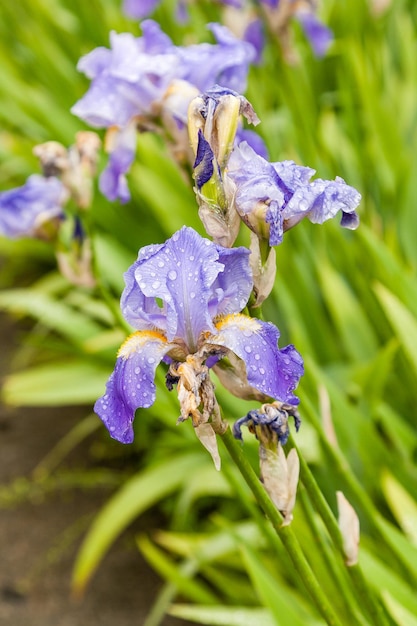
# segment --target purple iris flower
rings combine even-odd
[[[99,187],[104,196],[112,201],[119,199],[123,203],[128,202],[131,198],[125,174],[129,171],[135,157],[137,135],[136,134],[136,124],[132,123],[121,129],[115,129],[110,140],[111,145],[109,151],[110,155],[109,160],[104,170],[101,174],[99,182]],[[111,130],[107,132],[111,133]]]
[[[185,47],[175,46],[155,21],[146,20],[142,22],[142,37],[137,38],[128,33],[117,34],[113,31],[110,36],[110,49],[99,47],[80,59],[78,69],[83,72],[92,80],[89,90],[72,108],[71,112],[93,126],[109,128],[115,126],[121,129],[134,124],[135,120],[146,127],[147,122],[157,123],[168,114],[174,119],[177,126],[186,126],[188,104],[195,95],[190,93],[189,85],[202,92],[217,83],[240,92],[245,90],[249,64],[255,59],[256,51],[251,44],[235,38],[226,27],[214,23],[208,26],[215,36],[216,44],[203,43]],[[118,198],[125,202],[129,196],[125,177],[135,154],[122,138],[117,151],[113,153],[101,184],[102,191],[111,200]],[[175,104],[176,110],[172,110],[174,101],[169,96],[169,89],[174,85],[184,84],[184,89],[176,89]]]
[[[264,141],[261,137],[257,132],[250,129],[245,129],[239,126],[236,133],[235,141],[235,145],[239,145],[241,143],[246,142],[255,152],[266,160],[269,158],[269,153]]]
[[[175,46],[167,35],[162,32],[158,24],[151,20],[146,20],[141,24],[143,35],[139,39],[128,33],[117,34],[112,32],[110,36],[111,49],[97,48],[79,60],[78,69],[86,74],[92,81],[90,88],[83,98],[73,106],[72,113],[96,127],[124,126],[136,115],[155,115],[169,85],[176,79],[182,79],[197,87],[202,92],[217,83],[240,92],[245,90],[248,67],[255,56],[255,50],[249,43],[241,41],[233,36],[227,28],[219,24],[208,25],[216,38],[217,44],[202,43],[185,47]]]
[[[150,407],[155,399],[155,369],[164,358],[172,362],[185,362],[192,355],[205,354],[207,368],[231,352],[245,365],[247,383],[266,396],[294,406],[299,402],[293,393],[303,372],[303,360],[292,345],[278,350],[279,330],[272,324],[251,318],[241,313],[247,302],[253,285],[249,263],[249,251],[245,248],[224,248],[197,234],[192,228],[184,227],[163,244],[146,246],[140,250],[137,261],[125,273],[126,286],[121,297],[121,307],[124,317],[137,330],[121,345],[114,370],[107,383],[105,394],[95,403],[95,410],[109,430],[111,436],[124,444],[133,441],[132,424],[137,407]]]
[[[305,35],[307,38],[316,57],[320,58],[325,55],[334,38],[332,31],[319,20],[312,12],[302,11],[298,11],[294,15],[301,25]]]
[[[22,187],[16,188],[0,193],[0,234],[10,238],[48,236],[46,224],[64,216],[62,207],[68,196],[66,189],[59,179],[52,177],[47,178],[40,175],[31,175]]]
[[[151,14],[158,4],[159,4],[160,0],[124,0],[122,9],[125,15],[131,18],[140,20],[145,17]]]
[[[313,169],[297,165],[292,161],[270,163],[260,156],[246,143],[241,143],[233,152],[229,160],[227,174],[235,185],[235,207],[243,220],[261,239],[268,239],[271,246],[281,244],[284,232],[306,217],[312,222],[320,224],[333,217],[340,211],[342,213],[341,226],[351,229],[357,228],[359,219],[355,211],[362,197],[357,190],[346,184],[342,178],[338,177],[333,181],[318,179],[310,182],[311,176],[315,173]]]
[[[140,20],[150,15],[161,1],[159,0],[124,0],[122,9],[125,15],[130,18]],[[188,19],[188,13],[185,0],[178,0],[176,11],[176,18],[179,23],[185,23]]]

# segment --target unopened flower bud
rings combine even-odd
[[[336,491],[339,514],[338,522],[343,542],[343,548],[346,559],[346,565],[351,566],[355,565],[358,561],[360,530],[359,519],[354,509],[341,491]]]

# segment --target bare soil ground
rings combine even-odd
[[[144,529],[145,519],[134,528],[128,531],[118,540],[102,563],[83,599],[77,601],[71,598],[70,585],[74,557],[81,541],[83,529],[108,496],[106,492],[71,490],[22,502],[10,508],[0,508],[0,626],[141,626],[161,583],[141,557],[134,544],[134,533]],[[1,444],[0,485],[8,484],[20,477],[28,477],[35,466],[86,411],[78,409],[12,409],[0,405],[0,438]],[[9,360],[18,339],[15,327],[9,319],[0,316],[0,380],[7,373]],[[162,626],[179,626],[185,622],[167,617]]]

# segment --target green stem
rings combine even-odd
[[[290,445],[296,449],[300,460],[300,474],[301,480],[316,510],[320,515],[328,531],[330,536],[344,559],[343,541],[337,521],[303,456],[298,450],[293,438],[290,436]],[[375,596],[374,590],[368,583],[364,575],[360,566],[357,564],[353,566],[347,566],[347,571],[358,595],[362,606],[367,610],[368,614],[372,619],[372,623],[376,626],[387,626],[388,624],[381,603]]]
[[[417,579],[415,574],[401,554],[392,543],[384,528],[381,515],[375,508],[371,500],[351,471],[347,462],[340,449],[332,445],[326,436],[323,427],[307,397],[303,398],[303,406],[308,412],[311,422],[320,437],[320,441],[324,451],[331,465],[344,481],[348,491],[354,496],[367,517],[367,522],[371,528],[376,540],[380,540],[387,549],[398,566],[406,577],[415,584],[417,584]],[[321,508],[325,517],[324,521],[329,524],[329,533],[334,525],[332,521],[333,515],[325,512],[325,508],[328,506],[319,489],[317,490],[315,505],[320,506],[320,500],[323,500],[326,506]],[[305,471],[302,477],[306,478],[309,474]],[[335,540],[333,531],[330,536]],[[317,497],[319,491],[321,496]]]
[[[354,594],[343,560],[339,558],[338,552],[329,540],[325,528],[319,522],[319,518],[315,513],[312,506],[311,501],[304,485],[304,490],[299,486],[297,498],[303,509],[306,518],[311,540],[315,542],[319,547],[320,556],[324,562],[324,566],[334,586],[334,593],[336,593],[346,620],[351,624],[357,624],[363,626],[369,622],[360,613],[361,604]]]
[[[293,563],[296,570],[320,613],[329,626],[341,626],[341,622],[334,612],[307,561],[290,526],[282,526],[283,518],[269,497],[266,491],[252,467],[246,458],[241,447],[234,438],[229,427],[221,437],[229,453],[252,492],[259,505],[263,510],[281,540]]]

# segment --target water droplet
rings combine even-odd
[[[114,427],[113,425],[109,427],[109,430],[112,432],[116,431],[115,430],[115,425]]]
[[[252,335],[252,331],[248,329],[246,329],[243,331],[243,335],[246,337],[251,337]]]
[[[259,368],[260,374],[264,375],[265,373],[265,372],[264,368],[260,368],[260,370]]]
[[[142,290],[146,288],[146,284],[145,282],[141,282],[139,285]]]
[[[193,299],[194,299],[196,295],[195,292],[191,292],[190,294],[190,298]]]
[[[135,277],[138,282],[142,280],[142,274],[137,272],[135,276]]]
[[[177,277],[177,272],[174,270],[170,270],[168,274],[168,278],[171,280],[175,280]]]
[[[149,357],[147,360],[149,364],[151,364],[155,363],[155,358],[153,357]]]
[[[179,233],[178,231],[174,233],[172,237],[173,242],[174,241],[177,241],[179,237]]]
[[[252,348],[250,346],[246,345],[245,347],[245,351],[249,354],[252,352]]]
[[[257,366],[253,365],[251,365],[252,372],[253,370],[254,372],[257,371]]]
[[[254,355],[255,360],[259,361],[260,360],[260,356],[258,353]]]
[[[190,261],[194,261],[195,258],[194,255],[190,255],[189,259]]]
[[[152,288],[154,289],[158,289],[158,288],[160,285],[160,281],[154,281],[152,284]]]
[[[141,368],[140,367],[136,367],[134,370],[135,374],[137,375],[141,372]]]
[[[158,267],[163,268],[165,264],[163,261],[159,261],[158,263]]]

